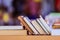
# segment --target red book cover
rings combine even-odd
[[[60,12],[60,0],[55,0],[55,10],[59,12]]]

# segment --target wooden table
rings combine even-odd
[[[0,40],[60,40],[60,36],[0,36]]]

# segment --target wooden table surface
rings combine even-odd
[[[60,40],[60,36],[0,36],[0,40]]]

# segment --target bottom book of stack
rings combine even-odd
[[[0,26],[0,35],[27,35],[27,30],[23,30],[23,26]]]
[[[0,35],[27,35],[27,30],[0,30]]]
[[[60,37],[60,29],[52,29],[51,31],[51,35],[53,36],[56,35],[54,36],[59,35]]]

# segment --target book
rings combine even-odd
[[[56,35],[60,36],[60,29],[52,29],[51,32],[52,37],[53,36],[58,36]]]
[[[25,22],[26,22],[34,33],[35,34],[39,34],[32,24],[30,19],[28,17],[24,17]]]
[[[51,28],[56,29],[60,29],[60,25],[53,25],[53,27]]]
[[[0,26],[0,30],[17,30],[20,29],[18,30],[23,29],[23,26]]]
[[[42,34],[46,34],[39,24],[38,24],[36,20],[32,20],[34,21],[31,21],[34,26],[39,33]]]
[[[52,28],[55,29],[60,29],[60,19],[56,19],[56,20],[53,25]]]
[[[60,0],[55,0],[55,10],[58,12],[60,12]]]
[[[0,30],[0,35],[27,35],[27,30]]]
[[[40,18],[41,19],[39,19],[45,27],[49,33],[51,33],[49,25],[48,25],[42,17],[41,15]]]
[[[32,34],[33,34],[33,32],[29,26],[25,21],[23,18],[24,17],[19,16],[18,19],[19,21],[20,19],[20,23],[22,23],[27,30]]]
[[[46,33],[47,34],[49,34],[47,30],[44,25],[43,25],[39,19],[38,17],[37,19],[36,19],[39,24],[43,29]]]
[[[53,24],[52,28],[55,29],[60,29],[60,22],[57,22]]]

